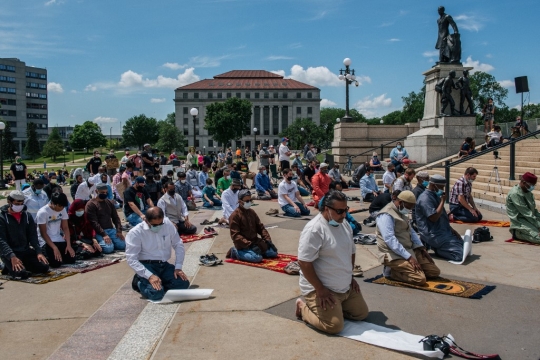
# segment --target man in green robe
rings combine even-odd
[[[516,185],[509,191],[506,202],[507,213],[511,221],[510,230],[514,239],[527,241],[540,244],[540,212],[536,209],[536,205],[534,197],[533,191],[537,182],[537,176],[529,172],[522,175],[520,183]]]

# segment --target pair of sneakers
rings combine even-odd
[[[204,228],[204,233],[208,235],[217,235],[217,231],[213,228],[211,227],[206,227],[208,228]]]
[[[199,261],[201,266],[213,266],[218,265],[223,263],[223,261],[218,258],[215,254],[212,253],[212,254],[201,255]]]

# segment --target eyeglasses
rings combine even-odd
[[[332,207],[328,206],[325,206],[333,210],[339,215],[341,215],[349,211],[349,207],[348,206],[344,209],[336,209]]]

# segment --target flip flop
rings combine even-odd
[[[206,255],[206,256],[210,261],[214,261],[216,265],[222,264],[224,262],[218,258],[213,252],[211,255]]]
[[[201,265],[209,267],[212,266],[216,265],[216,261],[215,260],[211,260],[208,256],[209,255],[201,255],[199,261]]]
[[[212,222],[207,219],[206,219],[201,223],[199,224],[202,225],[209,225],[214,223]]]

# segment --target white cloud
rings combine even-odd
[[[47,90],[50,92],[63,93],[64,90],[63,89],[61,85],[61,84],[53,82],[49,82],[47,85]]]
[[[499,83],[502,87],[506,88],[515,87],[515,83],[514,80],[501,80],[503,81],[499,81]]]
[[[465,15],[459,15],[455,17],[454,18],[458,26],[458,29],[464,29],[466,30],[478,32],[484,26],[483,19],[481,19],[476,16],[472,15],[473,16]]]
[[[57,5],[59,5],[65,2],[61,0],[50,0],[46,2],[45,1],[45,6],[48,6],[56,4]]]
[[[386,97],[386,94],[381,94],[380,96],[374,97],[372,95],[365,97],[354,104],[354,107],[361,113],[367,117],[372,117],[376,115],[378,109],[390,107],[392,104],[392,99]]]
[[[485,57],[489,58],[493,58],[493,55],[489,53],[485,55],[487,56]]]
[[[423,53],[423,56],[426,57],[431,57],[438,56],[439,54],[439,50],[435,50],[433,51],[427,51]]]
[[[471,56],[468,56],[466,60],[463,64],[464,67],[473,67],[473,68],[470,72],[471,74],[478,71],[487,72],[489,72],[495,69],[492,65],[483,63],[480,63],[480,61],[474,61]]]
[[[309,67],[306,69],[299,65],[295,65],[291,68],[290,75],[287,76],[285,70],[274,70],[270,72],[274,73],[283,76],[283,77],[292,79],[315,86],[342,86],[343,82],[339,80],[338,75],[334,74],[326,67],[321,66],[317,67]],[[371,80],[369,76],[357,75],[356,78],[360,85],[367,83],[371,83]]]
[[[328,99],[322,99],[320,102],[320,107],[332,107],[337,105],[336,103]]]
[[[200,56],[192,57],[190,60],[189,65],[193,67],[217,67],[221,65],[221,60],[225,59],[230,57],[230,55],[225,55],[218,57]]]
[[[151,98],[150,101],[152,103],[164,103],[166,100],[166,98]]]
[[[301,46],[303,45],[299,42],[297,43],[293,43],[288,46],[291,49],[295,49],[303,47]]]
[[[93,121],[97,123],[113,123],[118,121],[118,119],[116,118],[110,117],[106,117],[98,116],[100,117],[96,117]]]
[[[78,93],[77,90],[71,90],[70,92],[74,94]]]
[[[176,63],[172,63],[168,62],[162,65],[162,66],[173,70],[177,70],[182,69],[188,66],[186,65],[188,64],[183,64],[183,65]]]
[[[396,38],[392,38],[387,41],[392,42],[397,42],[402,41],[400,39]]]
[[[97,86],[95,85],[90,84],[85,87],[85,91],[95,91],[97,90]]]
[[[279,55],[277,56],[269,56],[265,59],[270,61],[283,60],[288,60],[295,59],[292,57]]]

